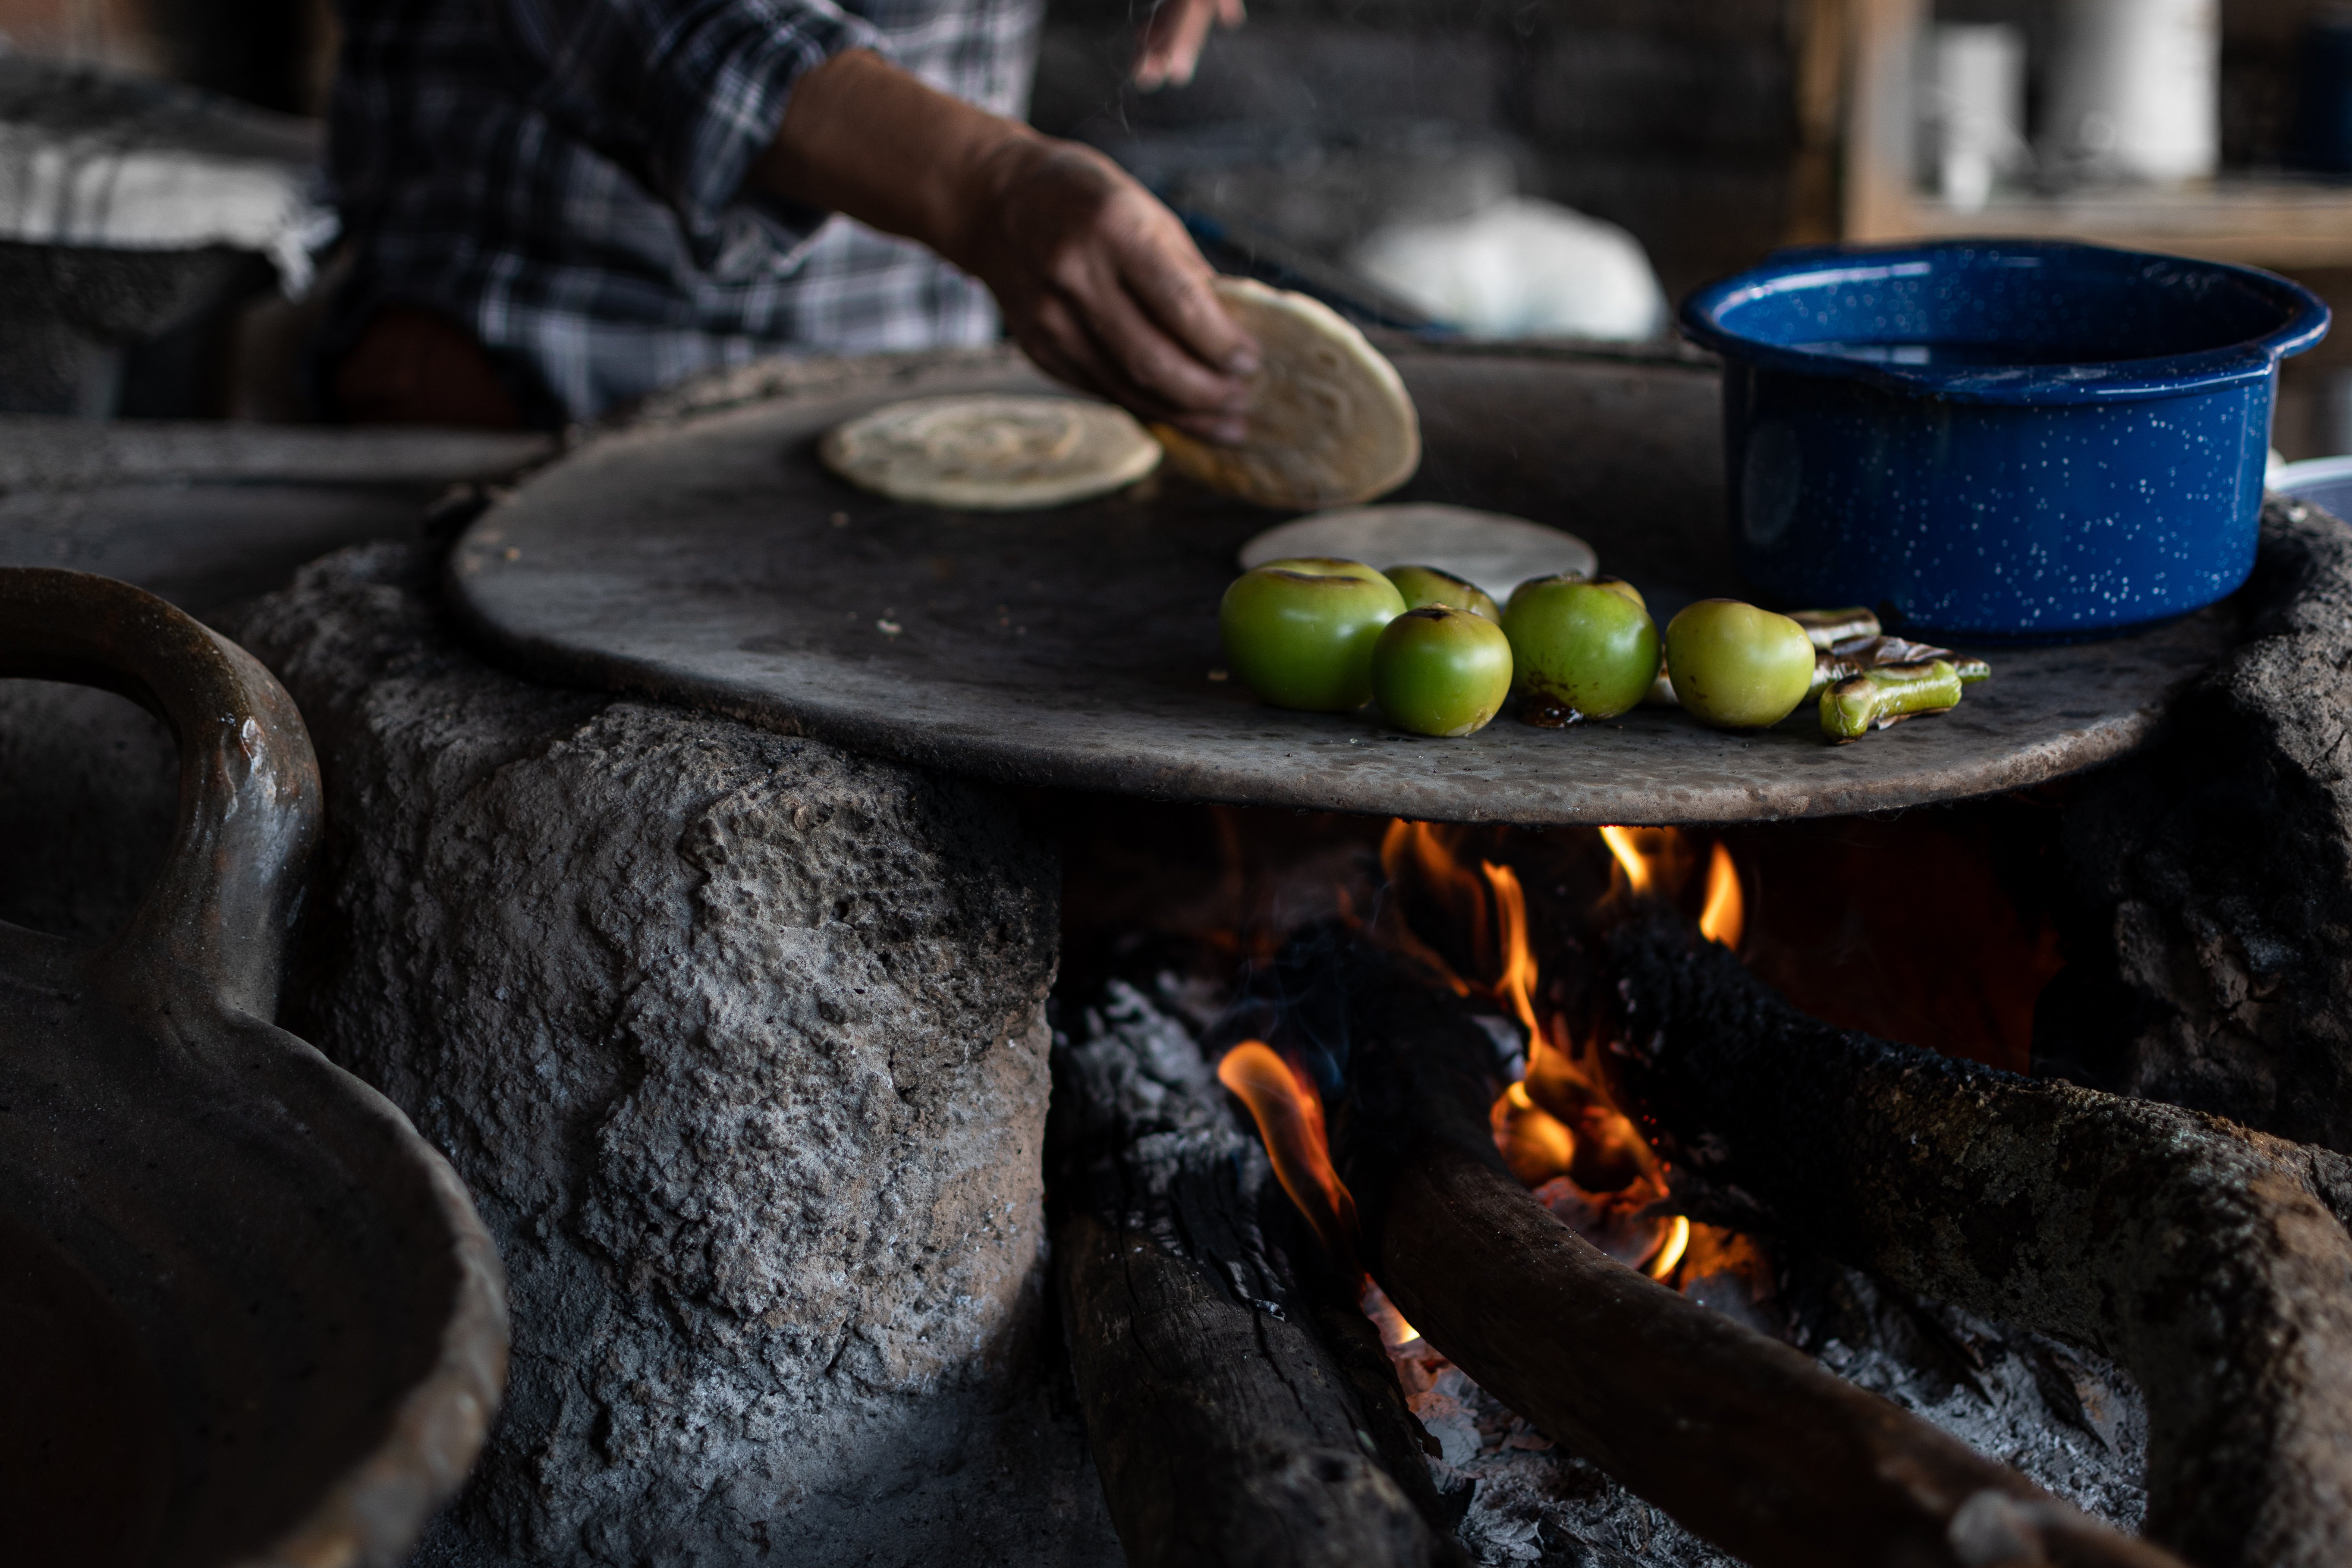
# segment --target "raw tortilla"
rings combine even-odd
[[[963,510],[1008,510],[1052,507],[1109,493],[1150,474],[1160,460],[1161,447],[1129,415],[1111,405],[1066,397],[991,395],[946,395],[890,405],[835,427],[821,439],[818,455],[829,468],[852,483],[894,499]]]
[[[1419,464],[1421,445],[1415,409],[1396,369],[1352,326],[1319,301],[1242,279],[1220,278],[1214,286],[1222,303],[1262,347],[1262,367],[1254,379],[1247,437],[1237,447],[1209,444],[1162,425],[1152,426],[1177,469],[1224,493],[1267,507],[1307,510],[1360,503],[1386,493],[1411,477]]]
[[[1431,565],[1476,584],[1501,605],[1526,578],[1566,572],[1590,577],[1598,566],[1594,551],[1578,536],[1520,518],[1437,503],[1398,503],[1328,511],[1286,522],[1254,537],[1242,547],[1238,559],[1244,571],[1271,560],[1299,556],[1330,556],[1362,562],[1381,570],[1405,564]]]

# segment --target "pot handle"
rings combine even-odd
[[[275,1015],[286,945],[321,818],[317,763],[299,711],[282,686],[250,655],[154,595],[103,576],[56,568],[0,568],[0,673],[108,689],[141,703],[169,724],[178,746],[180,773],[176,826],[161,872],[122,931],[100,952],[100,963],[132,994],[159,981],[167,994],[191,986],[264,1022]]]

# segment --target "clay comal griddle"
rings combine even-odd
[[[953,391],[1047,390],[1038,374],[1008,352],[810,363],[757,401],[654,421],[591,441],[476,521],[452,558],[455,599],[481,634],[535,675],[677,700],[868,752],[1004,781],[1202,800],[1510,823],[1705,822],[1855,813],[2021,787],[2116,757],[2147,738],[2165,694],[2230,644],[2234,622],[2225,608],[2112,642],[1994,652],[1996,677],[1951,714],[1832,749],[1800,721],[1764,734],[1727,736],[1661,710],[1559,733],[1502,720],[1467,742],[1418,739],[1390,731],[1374,713],[1307,715],[1266,709],[1219,670],[1215,607],[1242,542],[1285,516],[1228,501],[1168,474],[1099,501],[1029,514],[964,513],[891,502],[848,487],[816,463],[815,437],[837,422],[898,398]],[[1581,534],[1611,571],[1656,594],[1738,594],[1724,530],[1716,375],[1702,366],[1498,351],[1408,349],[1395,357],[1422,413],[1428,456],[1400,500],[1440,500],[1521,514]]]

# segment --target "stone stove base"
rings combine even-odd
[[[508,1403],[468,1490],[436,1527],[416,1560],[454,1568],[578,1563],[955,1563],[1082,1568],[1119,1561],[1073,1406],[1052,1396],[1063,1360],[1047,1339],[1041,1158],[1059,867],[1001,794],[662,706],[530,686],[477,661],[452,637],[432,599],[427,554],[388,544],[333,555],[223,626],[271,666],[301,704],[327,777],[330,839],[304,922],[287,1016],[320,1047],[389,1093],[457,1166],[502,1252],[516,1331]],[[131,820],[170,800],[170,744],[144,715],[108,696],[20,686],[0,694],[10,787],[63,800],[97,782]],[[143,882],[144,846],[127,840],[72,900],[29,890],[3,913],[97,938]]]

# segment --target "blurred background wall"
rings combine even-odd
[[[333,16],[325,0],[0,0],[0,30],[16,48],[37,56],[113,67],[198,86],[265,110],[316,116],[323,112],[338,36]]]
[[[2352,12],[2319,0],[1255,0],[1244,28],[1214,37],[1192,84],[1143,94],[1124,82],[1143,0],[1051,0],[1032,117],[1042,129],[1103,145],[1187,207],[1394,300],[1414,266],[1491,270],[1496,254],[1549,246],[1559,266],[1646,269],[1664,300],[1788,243],[1961,232],[2057,234],[2247,260],[2296,275],[2336,301],[2352,304],[2352,170],[2313,169],[2296,144],[2330,26],[2352,41]],[[159,75],[280,113],[320,114],[331,75],[336,27],[324,0],[0,0],[0,27],[19,50]],[[2206,14],[2215,39],[2210,172],[2156,183],[2082,178],[2084,160],[2055,146],[2069,16],[2105,5]],[[2020,153],[1957,201],[1937,153],[1937,30],[1968,29],[2016,45]],[[2289,458],[2352,450],[2352,331],[2287,368],[2275,442]],[[287,399],[209,392],[193,410],[124,386],[122,411],[294,414]],[[1514,216],[1466,255],[1429,263],[1429,244],[1499,204]],[[1513,306],[1496,314],[1495,331],[1577,332],[1590,321]],[[1601,335],[1623,336],[1645,318],[1630,294]],[[2347,44],[2344,101],[2352,106],[2352,44]],[[1576,293],[1549,274],[1525,287]]]

